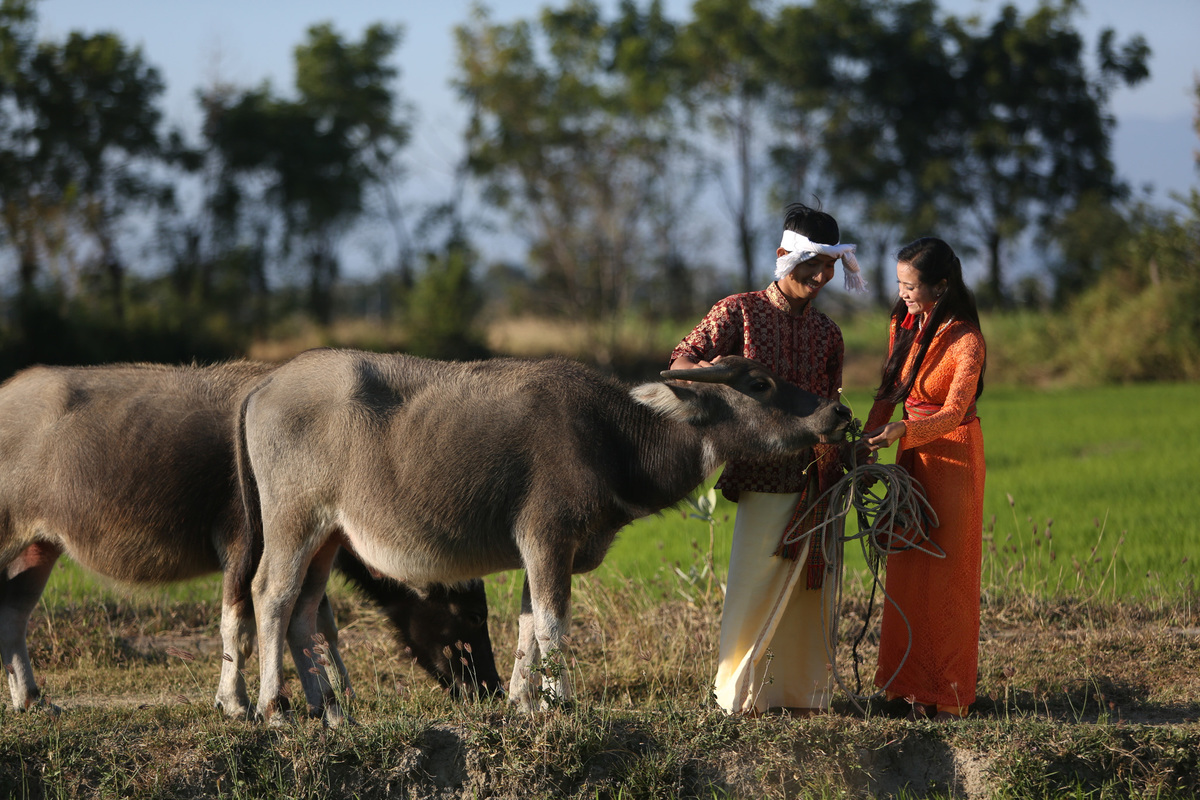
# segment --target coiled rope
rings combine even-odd
[[[801,532],[798,523],[786,532],[781,543],[805,545],[819,532],[825,560],[834,569],[833,609],[832,622],[826,607],[826,593],[822,592],[821,616],[827,657],[838,685],[860,712],[867,713],[859,701],[868,701],[886,691],[907,660],[912,646],[912,629],[907,617],[883,587],[881,575],[888,554],[916,551],[938,558],[945,558],[945,552],[928,537],[927,530],[938,525],[938,519],[921,486],[903,467],[893,464],[866,463],[854,466],[816,501],[828,499],[828,512],[823,522]],[[862,696],[857,648],[866,634],[877,590],[882,591],[885,602],[891,602],[906,625],[909,640],[904,656],[884,685],[875,693]],[[836,648],[838,629],[842,608],[842,582],[844,563],[841,553],[845,543],[859,541],[873,580],[872,590],[862,629],[852,647],[856,688],[852,693],[843,680],[832,648]],[[846,520],[852,511],[857,516],[858,532],[846,535]]]

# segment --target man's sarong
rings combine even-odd
[[[825,580],[823,589],[809,590],[800,578],[808,573],[807,541],[796,559],[774,556],[782,531],[791,518],[800,494],[741,492],[732,543],[726,597],[722,614],[720,644],[715,690],[718,704],[729,713],[749,713],[775,707],[828,709],[834,684],[830,660],[834,645],[827,641],[833,630],[833,579]]]

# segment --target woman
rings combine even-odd
[[[907,698],[912,704],[910,718],[954,719],[965,716],[975,696],[977,674],[982,526],[985,468],[983,438],[975,404],[982,391],[986,350],[974,297],[963,281],[960,261],[947,242],[931,237],[916,240],[899,251],[896,269],[900,296],[892,311],[888,360],[866,425],[868,446],[874,451],[899,441],[897,461],[923,486],[940,524],[927,533],[945,553],[944,559],[916,549],[888,556],[886,589],[890,599],[884,606],[876,684],[891,698]],[[903,419],[889,422],[897,405],[903,404]]]
[[[809,457],[728,463],[716,487],[738,504],[722,618],[714,694],[719,706],[729,713],[754,715],[777,710],[799,717],[828,711],[832,692],[830,664],[835,645],[831,638],[831,580],[826,581],[825,546],[810,537],[795,545],[783,545],[784,533],[795,524],[802,533],[814,527],[822,513],[816,499],[843,474],[836,445],[818,445]],[[834,276],[836,262],[841,260],[849,288],[863,289],[853,244],[840,244],[840,226],[830,214],[795,203],[786,209],[782,240],[776,251],[776,279],[765,290],[735,295],[721,300],[671,354],[671,369],[705,366],[725,355],[741,355],[762,362],[785,379],[822,397],[836,397],[841,385],[844,345],[839,327],[811,303]]]

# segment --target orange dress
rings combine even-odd
[[[975,389],[984,363],[985,345],[981,333],[969,323],[952,320],[939,327],[905,405],[906,434],[900,439],[897,459],[923,487],[940,523],[929,536],[947,554],[944,559],[914,550],[887,556],[886,590],[891,599],[883,604],[879,661],[874,683],[891,697],[903,697],[961,715],[976,698],[985,463],[981,424],[974,414]],[[877,400],[869,415],[865,430],[872,431],[890,421],[895,405]],[[917,349],[915,343],[903,372],[905,379],[910,374]],[[889,349],[896,338],[894,326]]]

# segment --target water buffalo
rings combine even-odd
[[[26,642],[28,622],[58,556],[64,551],[85,568],[120,581],[142,584],[171,582],[224,570],[221,631],[224,660],[215,703],[231,716],[245,715],[250,708],[241,669],[255,639],[248,581],[231,578],[236,563],[239,575],[251,575],[257,555],[249,545],[234,456],[235,421],[243,396],[275,367],[262,363],[236,362],[206,367],[115,365],[100,367],[36,367],[21,372],[0,386],[0,648],[14,704],[19,710],[45,703],[34,680]],[[413,593],[363,571],[352,576],[369,595],[397,606],[388,615],[399,624],[397,634],[424,666],[445,684],[499,689],[486,628],[486,602],[481,581],[449,590]],[[443,647],[470,641],[476,661],[474,674],[441,657]],[[321,603],[322,629],[331,640],[337,635],[327,601]],[[353,572],[353,559],[348,554],[342,561]]]
[[[631,389],[573,361],[499,359],[461,364],[353,351],[321,350],[303,353],[275,372],[247,397],[239,419],[238,456],[248,495],[262,503],[253,519],[263,524],[263,556],[252,581],[262,673],[258,712],[275,725],[287,706],[282,679],[284,639],[295,655],[311,638],[326,573],[338,547],[345,542],[370,568],[410,583],[453,582],[512,568],[526,569],[516,659],[509,685],[510,700],[531,711],[551,696],[569,700],[572,688],[565,672],[550,670],[543,687],[537,664],[556,658],[569,622],[571,575],[598,567],[620,527],[677,503],[728,459],[791,454],[840,435],[852,419],[848,409],[787,384],[757,362],[726,357],[717,366],[662,374],[688,380],[648,383]],[[307,696],[310,707],[324,707],[330,723],[340,714],[335,695]]]

